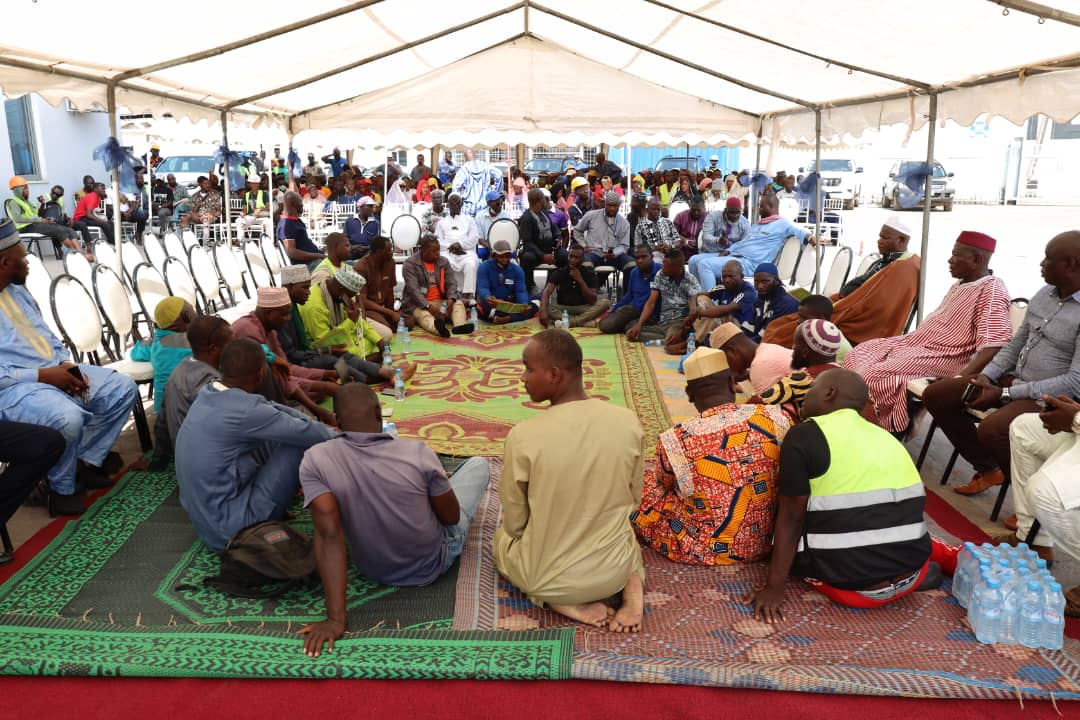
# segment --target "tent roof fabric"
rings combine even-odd
[[[8,98],[35,91],[54,104],[65,98],[81,109],[106,105],[106,83],[116,83],[118,105],[131,114],[148,112],[215,121],[227,110],[232,121],[287,123],[295,130],[352,129],[383,146],[418,144],[421,133],[449,134],[464,144],[481,137],[519,143],[576,133],[586,142],[641,141],[651,144],[741,142],[759,132],[786,143],[813,142],[816,110],[820,110],[826,142],[898,121],[919,128],[926,120],[929,92],[939,93],[939,118],[967,123],[986,111],[1018,121],[1040,112],[1064,123],[1080,113],[1080,28],[1072,23],[1079,0],[1042,0],[1045,23],[1030,12],[1035,3],[976,0],[907,0],[903,4],[870,0],[773,0],[765,13],[757,0],[703,0],[690,8],[677,0],[474,0],[463,3],[433,3],[428,0],[260,0],[255,4],[193,0],[167,18],[167,30],[145,40],[131,2],[102,0],[90,8],[77,0],[55,0],[12,7],[0,32],[0,86]],[[48,51],[25,32],[25,27],[49,27]]]

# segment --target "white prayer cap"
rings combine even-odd
[[[910,239],[912,236],[912,232],[910,227],[901,215],[894,213],[887,218],[883,224],[885,226],[889,227],[906,236]]]

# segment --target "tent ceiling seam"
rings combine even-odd
[[[1007,15],[1010,9],[1036,16],[1041,24],[1047,19],[1074,26],[1080,27],[1080,15],[1041,4],[1024,0],[989,0],[1004,8],[1003,14]]]

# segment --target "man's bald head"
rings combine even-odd
[[[1057,235],[1046,245],[1044,258],[1041,264],[1042,276],[1047,283],[1055,286],[1058,290],[1061,297],[1068,297],[1080,289],[1080,231],[1067,231]]]
[[[360,383],[351,383],[340,388],[335,396],[334,401],[335,412],[339,426],[343,431],[353,432],[379,433],[382,429],[382,419],[381,408],[378,396],[368,385]]]
[[[853,371],[841,368],[835,368],[827,371],[818,376],[804,401],[803,414],[804,419],[825,415],[837,410],[846,409],[861,411],[868,401],[869,397],[867,386],[863,378]]]
[[[293,215],[299,215],[303,207],[303,201],[299,193],[295,191],[289,191],[284,194],[283,202],[287,212]]]

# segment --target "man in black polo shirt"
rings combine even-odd
[[[610,308],[610,300],[598,296],[599,280],[593,269],[584,265],[584,251],[576,246],[570,249],[568,257],[568,267],[556,269],[549,274],[540,301],[540,320],[542,325],[547,328],[552,321],[561,320],[564,309],[569,316],[570,327],[597,327],[597,319]],[[557,302],[551,300],[553,293],[557,295]]]
[[[285,194],[284,199],[285,210],[277,226],[276,239],[283,244],[290,263],[308,265],[310,271],[321,262],[325,256],[309,238],[306,226],[300,218],[303,206],[303,200],[297,192],[291,191]]]

